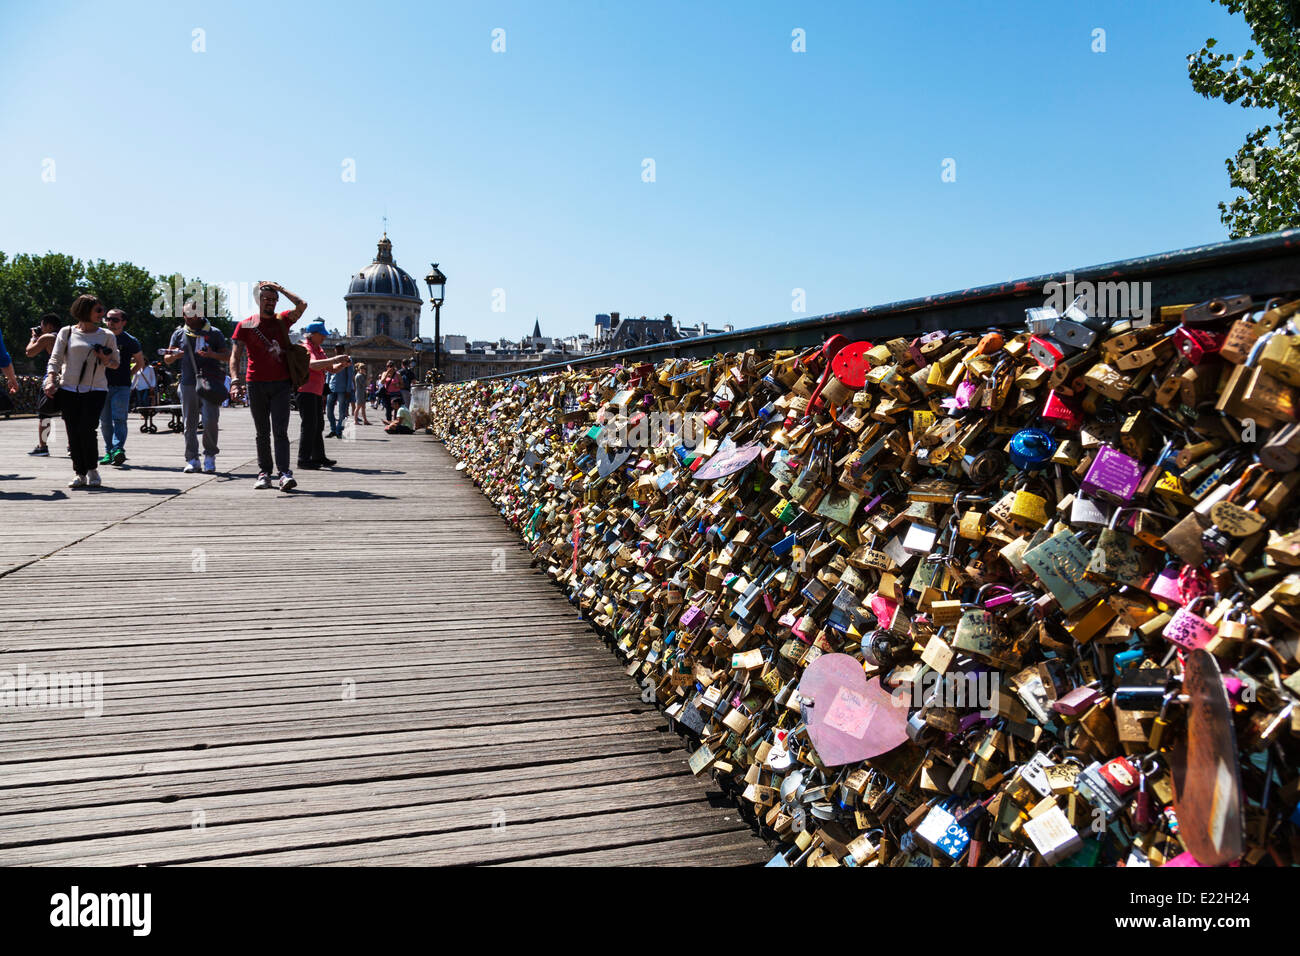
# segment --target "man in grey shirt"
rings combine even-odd
[[[201,316],[195,302],[188,302],[183,309],[184,324],[173,332],[164,360],[169,365],[181,361],[179,392],[181,400],[185,439],[185,473],[199,472],[198,425],[201,417],[204,430],[202,472],[211,474],[216,472],[215,458],[219,451],[218,444],[220,404],[201,400],[198,394],[196,370],[210,382],[219,386],[224,383],[230,353],[224,335]]]

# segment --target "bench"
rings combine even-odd
[[[172,405],[140,406],[135,409],[141,416],[143,420],[139,430],[143,433],[157,433],[159,429],[154,423],[154,415],[160,413],[169,413],[171,417],[167,427],[173,432],[181,432],[184,427],[182,417],[182,405],[176,404]]]

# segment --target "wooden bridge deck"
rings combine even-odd
[[[563,597],[528,561],[528,553],[437,443],[425,436],[387,437],[378,426],[360,427],[355,440],[326,441],[339,469],[298,473],[300,491],[252,491],[256,460],[247,410],[224,410],[218,476],[181,474],[181,436],[140,434],[132,417],[128,467],[101,469],[109,490],[69,491],[67,457],[28,458],[36,427],[31,420],[0,421],[0,864],[732,864],[761,862],[771,854],[727,804],[690,775],[679,741]],[[83,709],[3,706],[4,674],[59,671],[103,672],[102,716],[85,716]]]

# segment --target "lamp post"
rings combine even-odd
[[[435,309],[434,376],[435,382],[440,381],[441,377],[440,364],[441,339],[440,326],[440,308],[444,301],[446,276],[440,271],[438,263],[432,263],[430,272],[425,280],[429,290],[430,300]]]

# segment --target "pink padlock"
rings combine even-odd
[[[1179,572],[1171,567],[1167,567],[1158,573],[1146,589],[1154,596],[1166,601],[1180,606],[1184,603],[1182,597],[1182,592],[1179,581]]]
[[[1218,633],[1218,628],[1195,613],[1191,608],[1199,603],[1199,599],[1190,606],[1178,608],[1162,632],[1162,636],[1171,642],[1187,649],[1192,650],[1205,647]]]

